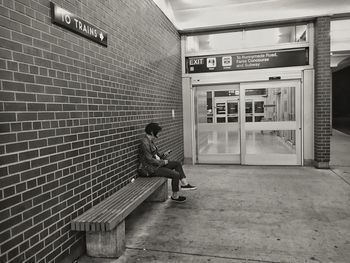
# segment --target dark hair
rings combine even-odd
[[[162,129],[162,127],[157,123],[149,123],[145,128],[145,130],[146,134],[153,135],[157,138],[158,138],[157,135]]]

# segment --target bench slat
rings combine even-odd
[[[96,222],[101,226],[102,231],[108,231],[112,229],[121,221],[133,210],[140,204],[152,193],[161,185],[160,181],[155,181],[153,182],[149,182],[141,188],[136,188],[135,191],[130,193],[130,196],[120,203],[118,201],[118,209],[114,208],[105,213],[101,221]],[[110,222],[114,222],[113,226],[109,226]]]
[[[99,204],[91,211],[90,216],[87,217],[83,219],[81,219],[85,221],[85,230],[98,231],[103,231],[103,230],[98,223],[99,219],[105,216],[106,213],[110,213],[111,210],[124,202],[128,197],[126,194],[128,190],[133,189],[139,187],[143,187],[144,183],[146,183],[139,180],[138,180],[137,184],[128,185],[118,191]]]
[[[136,200],[134,204],[131,204],[124,208],[122,215],[120,215],[120,218],[113,218],[107,222],[106,227],[107,225],[107,231],[114,229],[122,219],[126,217],[139,205],[148,197],[154,192],[150,189],[148,189],[147,192],[148,192],[142,199],[140,198]]]
[[[116,192],[109,197],[108,197],[100,203],[91,208],[83,214],[73,220],[74,222],[78,222],[78,223],[80,227],[76,230],[85,231],[98,231],[100,230],[98,226],[92,223],[92,222],[96,220],[97,217],[100,217],[104,210],[107,210],[116,205],[115,203],[123,200],[124,193],[130,188],[136,188],[134,187],[140,185],[147,183],[143,180],[138,179],[134,181],[138,184],[134,185],[135,184],[129,184]]]
[[[78,217],[73,221],[78,222],[79,226],[79,230],[84,231],[88,231],[90,230],[95,231],[99,230],[96,225],[92,223],[92,222],[97,219],[95,218],[101,216],[101,213],[103,213],[103,209],[108,209],[108,205],[110,207],[114,205],[115,200],[121,200],[125,191],[125,188],[130,188],[130,185],[128,185],[113,194],[109,197],[108,197],[100,203],[95,206],[91,208],[83,214]]]
[[[121,214],[120,215],[119,217],[115,217],[115,213],[116,211],[111,211],[110,215],[108,215],[105,219],[104,217],[103,223],[102,223],[105,228],[105,231],[108,231],[112,229],[123,219],[128,215],[139,205],[152,193],[159,187],[157,182],[157,184],[148,185],[141,190],[142,189],[139,190],[119,206],[117,213]],[[112,226],[110,222],[115,222],[115,225]],[[127,211],[126,213],[124,212]]]
[[[161,185],[168,179],[155,176],[150,178],[137,178],[134,183],[130,183],[107,198],[103,201],[76,218],[72,221],[71,226],[73,230],[84,231],[110,231],[117,225],[148,197]]]
[[[148,184],[141,184],[140,182],[140,185],[135,184],[136,182],[132,186],[122,192],[121,198],[117,199],[113,197],[113,202],[109,203],[109,206],[103,208],[103,212],[98,215],[93,221],[97,231],[106,231],[105,222],[109,222],[108,221],[111,217],[115,217],[118,214],[120,214],[120,212],[128,203],[133,202],[133,198],[137,198],[137,197],[142,195],[142,193],[147,190],[146,189],[150,187]],[[129,191],[133,191],[132,195],[130,195]]]

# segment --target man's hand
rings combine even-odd
[[[165,152],[164,151],[164,155],[165,157],[169,155],[169,154],[173,151],[169,150]]]

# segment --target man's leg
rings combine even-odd
[[[167,165],[163,166],[166,168],[170,168],[168,169],[174,170],[178,172],[180,176],[180,180],[183,180],[181,179],[186,178],[186,176],[183,170],[182,165],[180,162],[176,161],[169,161]]]
[[[159,168],[154,172],[154,176],[165,177],[171,179],[172,191],[173,193],[177,193],[179,190],[179,182],[181,178],[181,177],[180,173],[175,170],[175,171],[165,166]]]
[[[167,165],[163,166],[166,168],[173,169],[178,172],[180,176],[181,188],[183,190],[196,190],[197,188],[196,186],[190,185],[187,181],[186,176],[183,170],[182,165],[180,162],[176,161],[169,161]]]

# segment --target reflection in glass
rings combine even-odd
[[[253,105],[251,101],[249,101],[245,103],[246,119],[245,117],[246,122],[252,122],[253,120],[253,109],[252,105]]]
[[[238,129],[229,128],[229,127],[224,128],[222,127],[218,127],[214,129],[202,126],[198,131],[198,150],[199,154],[203,155],[212,154],[239,154],[240,152],[239,132]]]
[[[216,103],[216,114],[226,114],[226,104],[224,103]]]
[[[224,51],[233,50],[256,47],[267,47],[274,45],[287,43],[304,42],[308,41],[307,36],[307,24],[295,25],[271,28],[249,29],[243,29],[238,31],[212,34],[189,36],[186,37],[186,52],[212,51],[216,51],[220,52]]]
[[[208,111],[208,96],[211,96],[205,91],[201,91],[196,93],[197,109],[196,107],[197,116],[196,114],[198,124],[207,123],[211,121],[212,122],[213,115],[211,110],[209,109]]]
[[[217,117],[217,123],[225,123],[226,121],[226,117]]]
[[[246,99],[246,122],[279,121],[295,121],[295,87],[282,87],[280,88],[256,89],[248,89],[245,91]]]
[[[231,102],[227,102],[228,108],[228,117],[227,121],[230,122],[238,122],[238,102],[233,101]]]
[[[266,130],[262,131],[246,131],[246,144],[247,154],[296,154],[295,141],[295,130],[285,130],[281,131],[281,130],[276,131],[272,130]]]
[[[254,112],[257,113],[264,113],[264,102],[262,101],[255,101],[254,104]]]
[[[236,102],[228,102],[228,114],[237,114],[238,112],[238,103]]]
[[[295,35],[296,39],[294,40],[297,42],[306,42],[307,40],[307,26],[305,25],[298,25],[297,27],[296,25],[296,30]]]
[[[350,19],[344,19],[340,20],[332,20],[331,23],[331,33],[330,31],[331,37],[331,52],[343,51],[350,50]]]
[[[220,50],[225,51],[223,50],[241,49],[243,44],[242,40],[243,38],[243,31],[236,31],[238,32],[220,33],[204,35],[188,36],[186,38],[186,52],[206,51],[211,50]]]
[[[295,27],[293,26],[288,26],[290,27],[271,28],[251,30],[247,30],[245,33],[245,46],[247,46],[251,47],[257,45],[261,46],[265,46],[277,44],[282,43],[289,43],[296,42],[295,39]]]
[[[229,116],[228,118],[228,122],[238,122],[238,117],[233,117]]]
[[[263,118],[265,117],[261,116],[255,116],[254,120],[255,122],[259,122],[263,121]]]
[[[252,113],[253,112],[252,107],[252,102],[246,102],[246,113]]]
[[[238,123],[238,117],[239,105],[237,100],[239,93],[235,90],[227,90],[203,91],[197,90],[195,98],[196,100],[197,144],[199,157],[207,158],[205,156],[216,155],[235,155],[240,153],[239,128],[235,123]]]
[[[237,90],[226,90],[222,91],[214,91],[214,96],[217,97],[224,97],[237,96],[238,98],[239,94],[239,91]]]
[[[197,113],[198,123],[217,123],[238,122],[238,110],[239,106],[238,104],[239,90],[218,90],[216,91],[197,91],[197,97],[196,95],[197,105]]]
[[[213,92],[209,91],[207,93],[207,108],[208,114],[212,114],[212,93]]]

